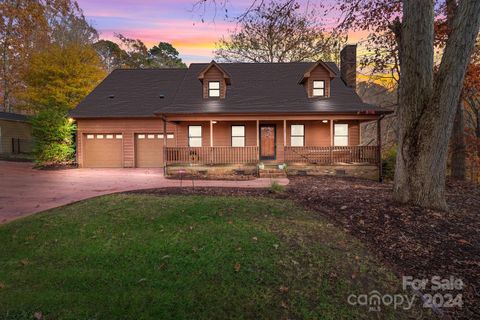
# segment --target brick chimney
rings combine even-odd
[[[356,57],[357,45],[355,44],[353,45],[347,45],[341,50],[340,55],[340,65],[341,77],[348,87],[352,88],[356,91]]]

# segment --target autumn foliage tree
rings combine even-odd
[[[372,31],[393,40],[396,49],[394,53],[398,55],[399,77],[398,134],[399,143],[397,155],[394,194],[395,199],[402,202],[411,202],[426,207],[447,208],[444,196],[447,152],[455,114],[462,90],[465,73],[476,38],[480,22],[480,2],[467,0],[448,0],[444,3],[427,0],[414,1],[410,0],[399,1],[371,0],[340,0],[340,8],[346,12],[341,26],[346,29],[355,28]],[[455,9],[449,13],[449,27],[445,37],[443,49],[439,53],[439,64],[435,68],[435,11],[449,4]]]
[[[73,108],[104,78],[105,74],[100,58],[92,47],[78,44],[72,44],[61,46],[56,44],[50,46],[44,50],[37,52],[32,56],[28,72],[26,73],[25,80],[27,87],[23,99],[31,110],[35,112],[32,123],[35,142],[34,152],[37,163],[42,164],[48,164],[71,161],[74,155],[73,140],[74,125],[67,118],[68,111]]]

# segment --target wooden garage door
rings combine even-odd
[[[159,167],[163,167],[163,134],[135,134],[135,141],[136,167],[151,168]]]
[[[109,133],[105,134],[86,134],[84,139],[85,143],[84,156],[84,166],[92,168],[96,167],[100,168],[105,167],[123,167],[123,150],[122,146],[123,142],[123,138],[122,134]]]

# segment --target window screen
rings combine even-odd
[[[220,82],[216,81],[210,81],[208,84],[209,88],[208,86],[209,93],[209,97],[220,97]]]
[[[188,133],[189,131],[189,146],[192,147],[201,147],[202,145],[202,127],[200,126],[194,125],[196,126],[189,126]]]
[[[316,96],[321,97],[325,96],[325,81],[323,80],[317,80],[313,81],[313,96]]]
[[[296,124],[297,125],[291,125],[291,146],[304,146],[304,125],[300,125]]]
[[[233,125],[232,128],[232,147],[244,147],[245,145],[245,126],[241,125]]]
[[[335,124],[334,127],[334,146],[348,146],[348,124]]]

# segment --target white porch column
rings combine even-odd
[[[286,131],[286,122],[287,124],[286,120],[283,120],[283,146],[286,147],[287,145],[286,136],[287,138]]]
[[[334,144],[334,130],[333,119],[330,119],[330,134],[331,146],[335,145]]]
[[[259,120],[256,120],[256,146],[259,147],[259,138],[260,134],[259,129]]]
[[[210,147],[213,147],[213,120],[210,120]]]

